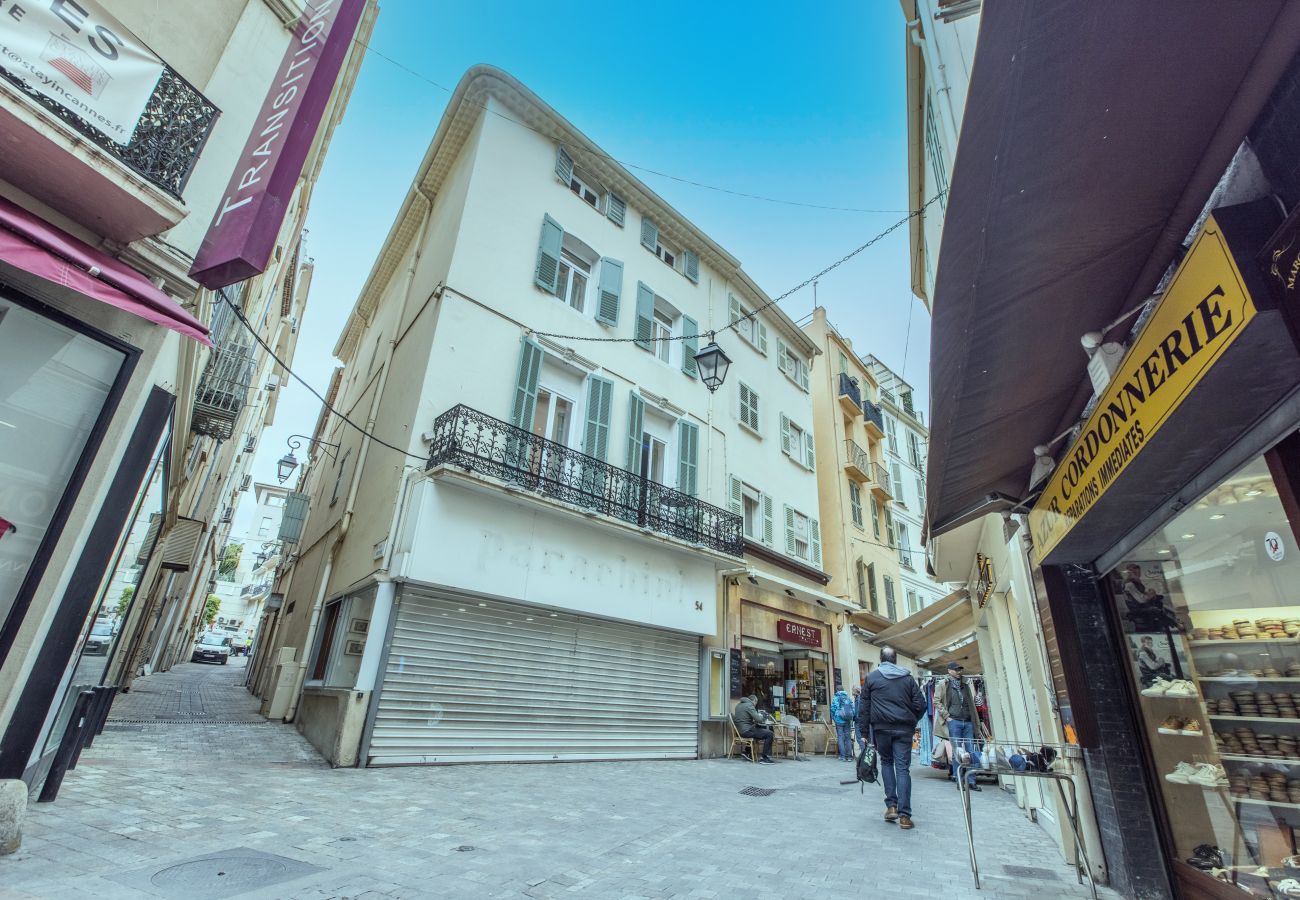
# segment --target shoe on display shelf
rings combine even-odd
[[[1217,764],[1201,763],[1195,767],[1195,771],[1187,777],[1188,783],[1197,784],[1209,788],[1225,787],[1229,784],[1226,773],[1222,766]]]
[[[1189,784],[1191,776],[1198,774],[1198,768],[1190,763],[1184,762],[1179,762],[1175,768],[1164,776],[1166,780],[1174,783]]]
[[[1194,719],[1184,721],[1180,734],[1190,736],[1203,736],[1203,729],[1199,721]]]
[[[1176,680],[1164,691],[1164,696],[1172,697],[1193,698],[1200,696],[1196,687],[1191,681],[1183,680]]]
[[[1183,733],[1184,721],[1179,717],[1171,715],[1161,722],[1158,728],[1158,732],[1162,734],[1176,735]]]
[[[1157,678],[1147,687],[1141,690],[1142,696],[1162,696],[1172,686],[1174,682],[1161,678]]]
[[[1279,895],[1285,897],[1295,897],[1300,898],[1300,882],[1293,878],[1287,878],[1278,883],[1276,889]]]

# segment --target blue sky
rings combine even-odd
[[[744,267],[772,297],[784,292],[898,220],[907,204],[902,11],[891,0],[841,1],[801,6],[774,2],[633,4],[574,2],[558,6],[498,0],[436,5],[416,0],[383,0],[371,47],[423,76],[419,78],[372,52],[367,55],[344,120],[336,132],[310,210],[305,252],[317,266],[294,369],[323,392],[333,363],[331,350],[442,115],[450,94],[424,78],[451,89],[470,65],[487,62],[511,72],[618,160],[742,192],[809,203],[896,211],[857,213],[808,209],[729,196],[632,169],[634,173],[741,260]],[[929,319],[909,290],[905,227],[820,281],[817,299],[860,352],[874,352],[927,395]],[[281,398],[275,424],[264,437],[253,475],[270,481],[289,433],[311,433],[320,405],[296,384]],[[812,311],[810,287],[782,304],[795,320]]]

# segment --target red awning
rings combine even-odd
[[[50,282],[63,286],[195,339],[210,346],[207,327],[139,273],[118,260],[75,238],[4,198],[0,197],[0,260]]]

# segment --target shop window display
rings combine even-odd
[[[1300,626],[1300,552],[1266,462],[1261,457],[1236,473],[1155,533],[1106,576],[1122,628],[1176,857],[1214,877],[1265,896],[1286,896],[1283,881],[1300,877]]]
[[[781,715],[792,715],[804,723],[826,718],[830,696],[827,663],[819,652],[798,650],[773,651],[747,647],[743,651],[744,676],[742,682],[742,693],[758,695],[760,708],[770,711],[779,719]]]

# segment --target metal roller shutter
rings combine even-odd
[[[369,750],[369,766],[482,761],[534,761],[651,758],[694,758],[697,752],[699,639],[656,629],[497,601],[405,589],[401,598]]]

